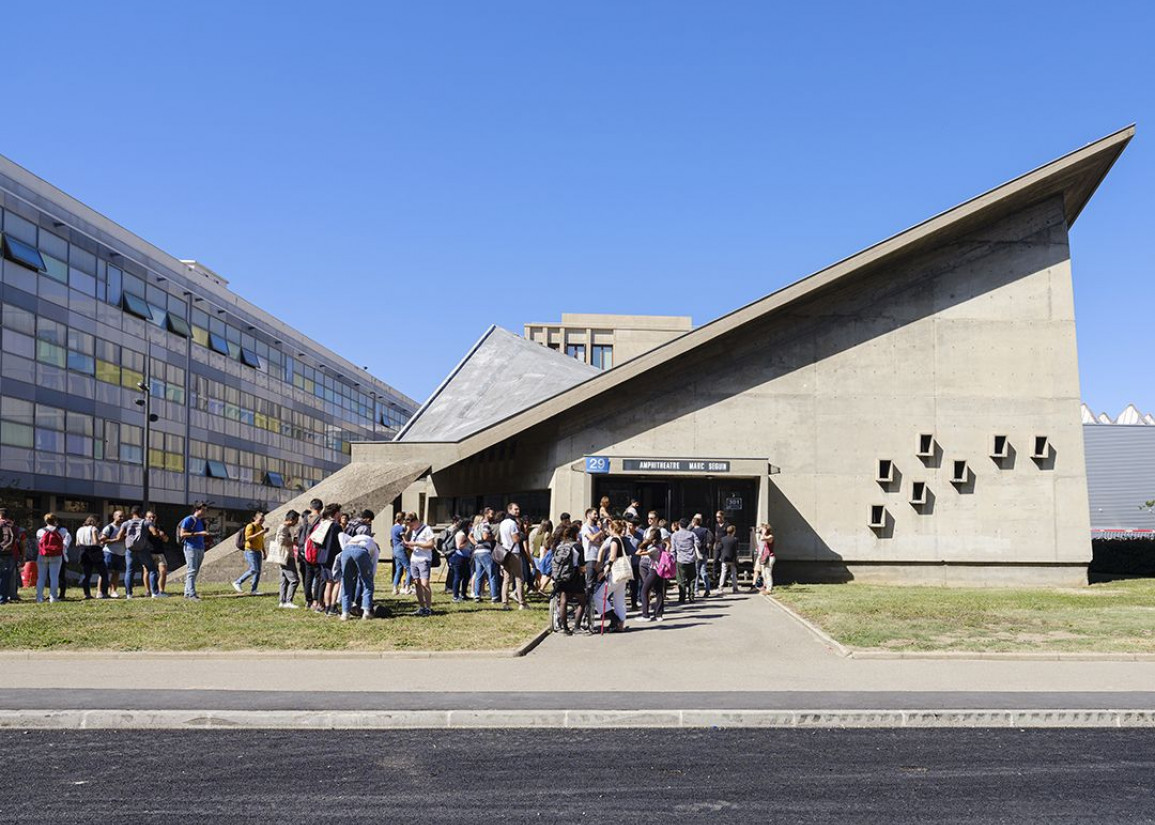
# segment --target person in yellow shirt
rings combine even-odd
[[[243,592],[242,585],[248,579],[252,579],[250,593],[254,595],[259,593],[258,588],[265,551],[264,539],[267,532],[264,522],[264,513],[258,510],[244,529],[244,556],[249,568],[240,578],[233,582],[234,589],[239,593]]]

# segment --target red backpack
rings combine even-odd
[[[47,557],[55,557],[62,556],[64,551],[64,544],[59,529],[45,529],[41,535],[38,542],[39,555]]]

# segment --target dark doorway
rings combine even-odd
[[[757,480],[749,478],[618,476],[597,476],[594,485],[594,505],[604,496],[610,497],[612,512],[621,513],[634,497],[641,502],[640,516],[651,510],[657,511],[661,517],[669,519],[691,518],[695,513],[701,513],[707,528],[714,523],[714,513],[720,509],[737,529],[737,535],[744,549],[748,543],[751,529],[757,526]]]

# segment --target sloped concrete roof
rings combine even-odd
[[[510,416],[521,412],[600,373],[598,369],[499,327],[491,326],[400,432],[395,440],[411,442],[456,442]]]
[[[588,378],[580,387],[571,387],[518,413],[511,414],[460,440],[458,461],[598,396],[717,339],[830,286],[872,274],[899,260],[965,237],[976,229],[1050,198],[1061,197],[1068,226],[1074,222],[1136,132],[1133,124],[1020,176],[717,319],[622,364]]]

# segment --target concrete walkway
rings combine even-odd
[[[842,657],[789,615],[760,597],[726,595],[684,606],[670,605],[665,623],[643,623],[631,616],[630,632],[596,637],[551,635],[523,658],[370,659],[333,657],[303,658],[204,657],[197,654],[111,658],[92,655],[0,656],[0,711],[7,714],[28,709],[230,709],[237,711],[378,710],[439,713],[437,727],[455,710],[608,710],[665,709],[671,711],[745,709],[765,712],[890,710],[896,713],[951,710],[1006,711],[999,724],[1012,724],[1010,711],[1130,710],[1146,712],[1140,719],[1155,718],[1155,661],[862,660]]]

